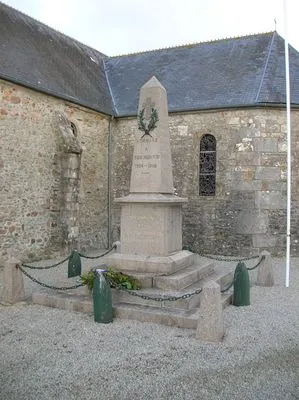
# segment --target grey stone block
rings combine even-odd
[[[260,166],[256,168],[255,179],[265,180],[272,181],[279,181],[281,176],[281,171],[280,167],[264,167]]]
[[[253,141],[253,146],[255,151],[262,152],[267,152],[272,153],[277,152],[278,148],[278,139],[276,138],[254,138]]]
[[[277,241],[277,237],[274,235],[260,234],[256,234],[258,235],[253,235],[253,247],[262,248],[270,248],[275,246]]]
[[[239,153],[236,153],[235,161],[236,159],[236,164],[242,166],[248,166],[246,165],[253,166],[259,166],[260,164],[260,154],[252,152],[237,152]]]
[[[236,226],[236,233],[241,234],[262,234],[267,232],[269,222],[268,215],[266,211],[252,210],[250,211],[244,211],[240,212]]]
[[[286,156],[286,154],[274,153],[261,153],[261,166],[268,167],[278,167],[285,166],[287,161]]]
[[[223,313],[222,308],[220,287],[216,282],[211,281],[203,287],[203,291],[201,297],[201,305],[200,307],[201,315],[199,319],[196,334],[196,338],[202,340],[212,342],[218,342],[222,340],[224,335],[224,328]]]
[[[264,259],[259,266],[257,276],[256,285],[261,286],[273,286],[274,284],[274,280],[273,265],[272,258],[270,253],[266,251],[261,252],[261,256],[264,256]]]
[[[24,300],[24,291],[23,274],[21,270],[17,266],[22,263],[18,260],[11,258],[10,260],[4,261],[3,266],[4,264],[3,279],[3,286],[1,294],[1,301],[5,303],[12,304]]]
[[[286,207],[286,195],[280,191],[258,191],[260,192],[256,192],[256,207],[262,209],[269,209],[273,210],[280,209],[285,209]]]
[[[247,181],[243,180],[239,180],[236,186],[238,186],[238,189],[241,191],[249,191],[253,192],[254,191],[258,191],[262,189],[262,182],[259,180],[249,180]],[[232,181],[232,188],[236,182],[234,181]]]

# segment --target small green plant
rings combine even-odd
[[[94,283],[95,276],[95,272],[92,268],[90,271],[83,273],[80,277],[81,280],[84,286],[85,284],[91,292],[92,291]]]
[[[137,279],[133,277],[114,270],[110,267],[109,267],[107,272],[104,273],[106,277],[110,282],[111,287],[119,288],[120,287],[131,290],[138,290],[142,287],[140,283]]]
[[[142,287],[139,281],[133,277],[122,273],[123,272],[116,271],[109,267],[107,272],[103,272],[105,276],[110,283],[110,286],[114,288],[122,288],[132,290],[138,290]],[[80,277],[83,284],[87,286],[90,291],[92,291],[94,283],[95,275],[95,269],[92,269],[87,272],[83,273]]]

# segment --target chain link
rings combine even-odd
[[[22,262],[22,266],[27,268],[39,270],[44,270],[56,267],[62,264],[67,261],[70,257],[69,255],[68,257],[67,257],[59,262],[52,265],[46,266],[33,266],[23,263]]]
[[[157,297],[143,294],[139,293],[136,291],[132,291],[128,289],[126,289],[119,285],[113,285],[116,286],[116,289],[124,291],[130,295],[133,296],[141,298],[145,300],[150,300],[159,302],[168,301],[176,301],[182,299],[186,299],[198,294],[202,293],[202,289],[195,290],[194,292],[188,293],[178,296],[161,296]]]
[[[261,263],[265,258],[264,254],[262,257],[261,255],[261,258],[257,264],[253,267],[247,268],[248,272],[249,271],[256,269]]]
[[[255,266],[251,267],[250,268],[246,267],[248,271],[251,271],[257,268],[265,258],[265,256],[263,255]],[[221,289],[221,293],[223,293],[227,291],[233,286],[234,282],[234,279],[229,285],[228,287],[222,290]]]
[[[70,256],[67,256],[66,258],[52,265],[46,266],[33,266],[23,263],[22,262],[22,266],[27,268],[39,270],[44,270],[56,267],[64,263],[68,260],[69,260]],[[97,256],[87,256],[80,253],[78,253],[80,257],[82,257],[88,259],[96,259],[104,256],[111,252],[112,250],[116,248],[116,245],[114,245],[114,246],[105,252],[101,255]]]
[[[221,293],[225,293],[227,291],[233,286],[234,282],[234,279],[229,285],[227,288],[221,290]]]
[[[95,259],[100,258],[106,255],[111,252],[111,251],[117,247],[115,244],[113,247],[107,250],[107,251],[100,255],[96,256],[87,256],[80,253],[79,252],[80,257],[82,257],[88,259]]]
[[[69,287],[58,287],[51,285],[46,284],[42,282],[41,282],[27,273],[22,267],[21,265],[17,265],[17,266],[22,272],[22,273],[34,282],[38,284],[43,287],[56,290],[66,290],[75,289],[84,286],[83,282]]]

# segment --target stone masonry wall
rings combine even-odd
[[[170,129],[173,163],[174,183],[177,195],[188,197],[189,203],[184,207],[183,230],[183,243],[202,253],[215,253],[226,255],[247,256],[265,249],[276,255],[285,254],[286,216],[286,164],[287,160],[286,131],[285,109],[267,108],[251,109],[175,114],[170,114]],[[113,132],[113,197],[119,197],[128,193],[134,138],[138,133],[136,119],[128,118],[115,121]],[[199,196],[199,145],[201,137],[206,134],[213,134],[217,141],[217,164],[216,195],[211,197]],[[292,254],[299,255],[298,231],[299,179],[298,175],[299,129],[299,110],[293,110],[292,115],[293,157],[292,240]],[[117,240],[119,232],[119,208],[114,206],[113,237]]]
[[[286,123],[285,110],[276,108],[234,110],[177,114],[170,114],[170,128],[173,163],[174,184],[178,195],[188,197],[189,203],[184,207],[183,224],[183,243],[200,252],[244,256],[266,249],[276,255],[285,254],[286,210]],[[82,149],[79,177],[79,247],[82,252],[107,247],[108,213],[107,195],[108,180],[107,145],[108,141],[109,117],[52,97],[4,81],[0,81],[0,249],[0,255],[6,257],[8,253],[26,260],[49,257],[58,252],[67,253],[67,238],[63,223],[63,212],[69,207],[74,207],[64,192],[63,156],[63,143],[57,120],[57,113],[61,113],[76,126],[78,140]],[[135,118],[114,119],[112,127],[112,198],[128,194],[134,141],[138,132]],[[217,141],[217,166],[216,195],[212,197],[199,196],[199,142],[204,134],[213,134]],[[292,110],[292,191],[292,202],[291,241],[293,255],[299,255],[298,229],[299,199],[299,110]],[[112,240],[119,240],[119,207],[113,204]]]
[[[0,255],[5,257],[9,254],[21,257],[25,260],[49,257],[57,252],[67,252],[67,240],[61,221],[61,214],[64,209],[62,191],[63,177],[62,171],[63,143],[57,120],[57,112],[63,113],[77,127],[77,136],[83,150],[81,158],[79,200],[79,223],[80,227],[79,240],[81,251],[92,248],[104,248],[107,244],[107,139],[109,119],[105,116],[62,100],[33,91],[4,81],[0,81],[0,184],[1,188],[0,205]]]

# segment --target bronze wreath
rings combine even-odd
[[[146,135],[150,135],[151,137],[150,132],[153,131],[157,126],[157,122],[159,121],[158,114],[157,110],[153,107],[151,107],[151,113],[149,122],[146,124],[144,116],[145,109],[144,108],[139,112],[137,117],[138,125],[138,129],[144,132],[144,134],[142,137]]]

